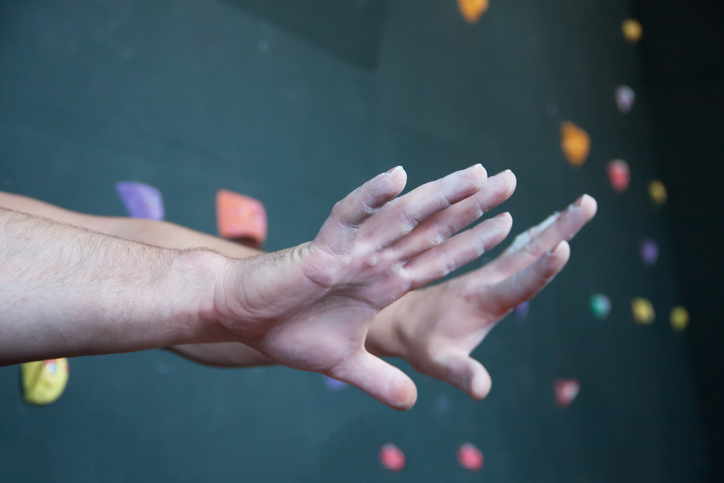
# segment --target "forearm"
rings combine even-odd
[[[25,196],[0,192],[0,206],[84,228],[101,233],[114,236],[128,240],[159,247],[182,250],[194,248],[203,248],[212,250],[231,258],[246,258],[258,255],[263,252],[216,237],[189,229],[179,225],[164,221],[123,217],[110,217],[90,215],[69,210]]]
[[[179,344],[224,340],[225,333],[213,324],[210,307],[216,272],[215,266],[224,259],[212,252],[171,250],[140,244],[0,207],[0,241],[3,245],[0,259],[0,365],[47,358],[133,351]]]
[[[128,240],[165,248],[183,250],[197,248],[210,249],[230,258],[247,258],[263,253],[245,246],[187,228],[170,222],[122,217],[107,217],[85,214],[69,210],[22,195],[0,192],[0,206],[84,228]],[[197,362],[209,365],[225,367],[254,366],[274,364],[271,360],[254,349],[237,342],[228,343],[171,345],[165,348]]]
[[[213,250],[225,256],[233,258],[248,258],[264,253],[236,243],[193,230],[170,222],[122,217],[107,217],[84,214],[65,209],[26,196],[0,192],[0,206],[48,218],[128,240],[161,247],[181,250],[201,247]],[[259,352],[243,344],[230,342],[223,344],[209,344],[177,345],[166,348],[200,363],[224,367],[254,366],[274,364],[274,362]],[[403,300],[410,298],[409,294],[402,299],[383,310],[372,323],[366,342],[366,349],[375,354],[383,356],[398,355],[397,326]]]

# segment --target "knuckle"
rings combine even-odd
[[[448,223],[445,223],[436,225],[438,237],[436,240],[438,244],[454,235],[455,231],[452,225]]]
[[[345,211],[345,200],[341,200],[334,204],[334,205],[331,211],[331,216],[337,219],[343,218],[342,217]]]
[[[523,252],[533,257],[537,257],[539,254],[540,250],[538,248],[538,244],[534,242],[536,241],[534,240],[529,240],[521,248]]]
[[[412,210],[410,206],[405,206],[402,212],[402,226],[411,230],[411,229],[415,227],[419,224],[421,220],[419,215]]]

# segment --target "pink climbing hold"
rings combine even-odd
[[[163,220],[165,215],[163,201],[160,191],[152,186],[137,182],[118,182],[115,186],[118,193],[127,211],[129,217],[159,220]]]
[[[570,379],[560,379],[555,382],[555,394],[557,405],[560,407],[566,407],[570,405],[580,392],[580,384],[578,380],[574,378]]]
[[[612,187],[617,193],[622,193],[628,189],[630,181],[630,170],[628,164],[619,158],[608,163],[607,170],[608,177]]]
[[[398,472],[403,470],[406,465],[406,457],[400,448],[391,443],[386,443],[381,449],[379,453],[379,459],[382,466],[391,471]]]
[[[484,465],[484,458],[482,452],[475,446],[471,443],[465,443],[458,449],[457,457],[459,464],[466,469],[470,471],[479,471]]]

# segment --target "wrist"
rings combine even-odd
[[[171,266],[168,292],[171,296],[167,297],[165,310],[172,315],[173,323],[177,325],[181,331],[180,340],[174,344],[183,344],[221,342],[233,340],[231,334],[219,324],[216,315],[214,301],[214,294],[222,279],[229,261],[226,257],[209,250],[196,249],[177,252]]]

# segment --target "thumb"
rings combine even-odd
[[[397,410],[408,410],[415,404],[417,397],[417,390],[415,384],[404,372],[362,349],[360,353],[332,369],[329,375],[334,378],[352,385],[367,393],[381,402]]]
[[[446,376],[443,380],[461,389],[474,399],[480,400],[486,397],[490,391],[492,383],[491,378],[488,372],[482,364],[465,353],[452,353],[452,354],[440,361],[446,368]]]

